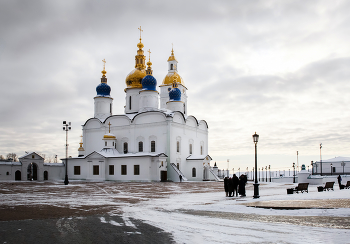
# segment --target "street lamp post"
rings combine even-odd
[[[259,195],[259,186],[257,178],[257,145],[259,137],[259,135],[255,133],[252,137],[253,137],[253,141],[255,145],[255,177],[254,190],[254,194],[253,198],[257,198],[261,197]]]
[[[63,130],[66,131],[66,158],[65,173],[65,177],[64,184],[67,185],[69,184],[68,177],[68,170],[67,172],[68,164],[68,131],[71,130],[71,122],[69,122],[63,121]]]
[[[253,180],[253,182],[255,178],[254,177],[254,168],[253,166],[252,174],[253,178],[252,176]]]
[[[295,183],[295,164],[293,161],[293,183]]]
[[[270,183],[271,181],[271,169],[270,171],[271,168],[269,164],[269,173]]]
[[[322,143],[320,143],[320,167],[321,165],[320,173],[322,177],[322,156],[321,155]]]
[[[332,170],[333,166],[332,168],[332,163],[330,164],[331,168],[331,176],[332,174]]]
[[[266,174],[266,183],[267,181],[267,166],[265,166]]]
[[[346,164],[345,165],[344,160],[341,164],[342,167],[343,165],[343,176],[344,174],[344,167]]]

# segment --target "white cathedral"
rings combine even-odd
[[[125,113],[120,115],[112,115],[113,99],[110,95],[111,88],[107,83],[105,64],[102,73],[101,83],[96,87],[97,94],[94,98],[94,117],[87,120],[82,129],[82,140],[78,149],[79,155],[68,160],[68,179],[128,181],[177,181],[182,180],[187,181],[218,180],[216,169],[210,167],[211,158],[208,154],[208,126],[205,120],[198,120],[193,116],[187,114],[187,89],[182,78],[178,73],[177,68],[178,62],[175,58],[173,48],[168,61],[168,72],[160,86],[160,93],[156,90],[157,82],[152,74],[151,61],[147,62],[147,70],[145,65],[144,46],[141,40],[137,45],[138,49],[135,58],[135,68],[126,76],[125,101]]]

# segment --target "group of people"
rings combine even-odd
[[[239,178],[235,175],[237,174],[233,174],[233,177],[225,177],[224,180],[224,187],[226,195],[226,197],[229,197],[238,196],[238,194],[243,197],[244,196],[246,196],[245,186],[247,182],[247,176],[242,174]]]

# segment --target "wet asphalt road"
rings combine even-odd
[[[93,243],[168,243],[175,243],[172,238],[171,234],[167,233],[160,229],[142,222],[142,221],[134,219],[124,219],[120,216],[96,215],[97,216],[78,217],[51,219],[27,220],[5,221],[0,221],[0,244],[4,243],[8,244],[35,243],[54,243],[77,244],[82,243],[86,244]]]

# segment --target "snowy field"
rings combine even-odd
[[[34,184],[18,183],[14,186],[10,184],[1,183],[0,196],[0,207],[29,205],[66,207],[72,209],[86,208],[87,206],[104,209],[104,214],[112,216],[121,216],[125,223],[109,222],[101,216],[101,222],[116,226],[126,225],[129,219],[139,219],[172,234],[176,243],[340,243],[350,243],[350,189],[340,190],[336,184],[333,191],[317,192],[317,186],[309,186],[309,193],[286,195],[286,189],[291,188],[294,184],[268,183],[261,183],[260,188],[260,199],[253,199],[253,187],[250,181],[247,186],[247,197],[225,197],[222,182],[153,183],[77,182],[72,181],[70,185],[65,186],[60,183],[53,183],[47,184],[38,182]],[[279,206],[283,204],[296,204],[305,208],[292,210],[268,208],[258,208],[246,206],[257,202],[266,203],[272,206]]]
[[[350,208],[324,209],[279,210],[248,207],[240,204],[260,201],[283,200],[292,201],[318,199],[343,199],[345,200],[350,198],[350,190],[342,190],[336,189],[330,192],[317,192],[316,186],[310,186],[309,193],[286,195],[286,185],[270,183],[261,185],[260,190],[260,200],[252,199],[253,191],[252,186],[247,189],[247,197],[243,198],[226,198],[223,192],[211,193],[199,193],[197,194],[187,193],[176,195],[172,195],[168,198],[151,200],[131,207],[124,207],[123,210],[125,216],[144,220],[148,223],[153,225],[173,234],[177,243],[350,243],[350,232],[349,228]],[[259,220],[261,215],[310,217],[315,216],[331,217],[335,216],[348,218],[345,228],[331,228],[307,226],[302,223],[296,224],[286,223],[275,223],[274,218]],[[218,213],[217,217],[211,213],[210,217],[203,215],[193,215],[191,212],[199,211],[213,211]],[[232,218],[230,218],[230,213],[235,213]],[[240,220],[235,220],[236,216]]]

